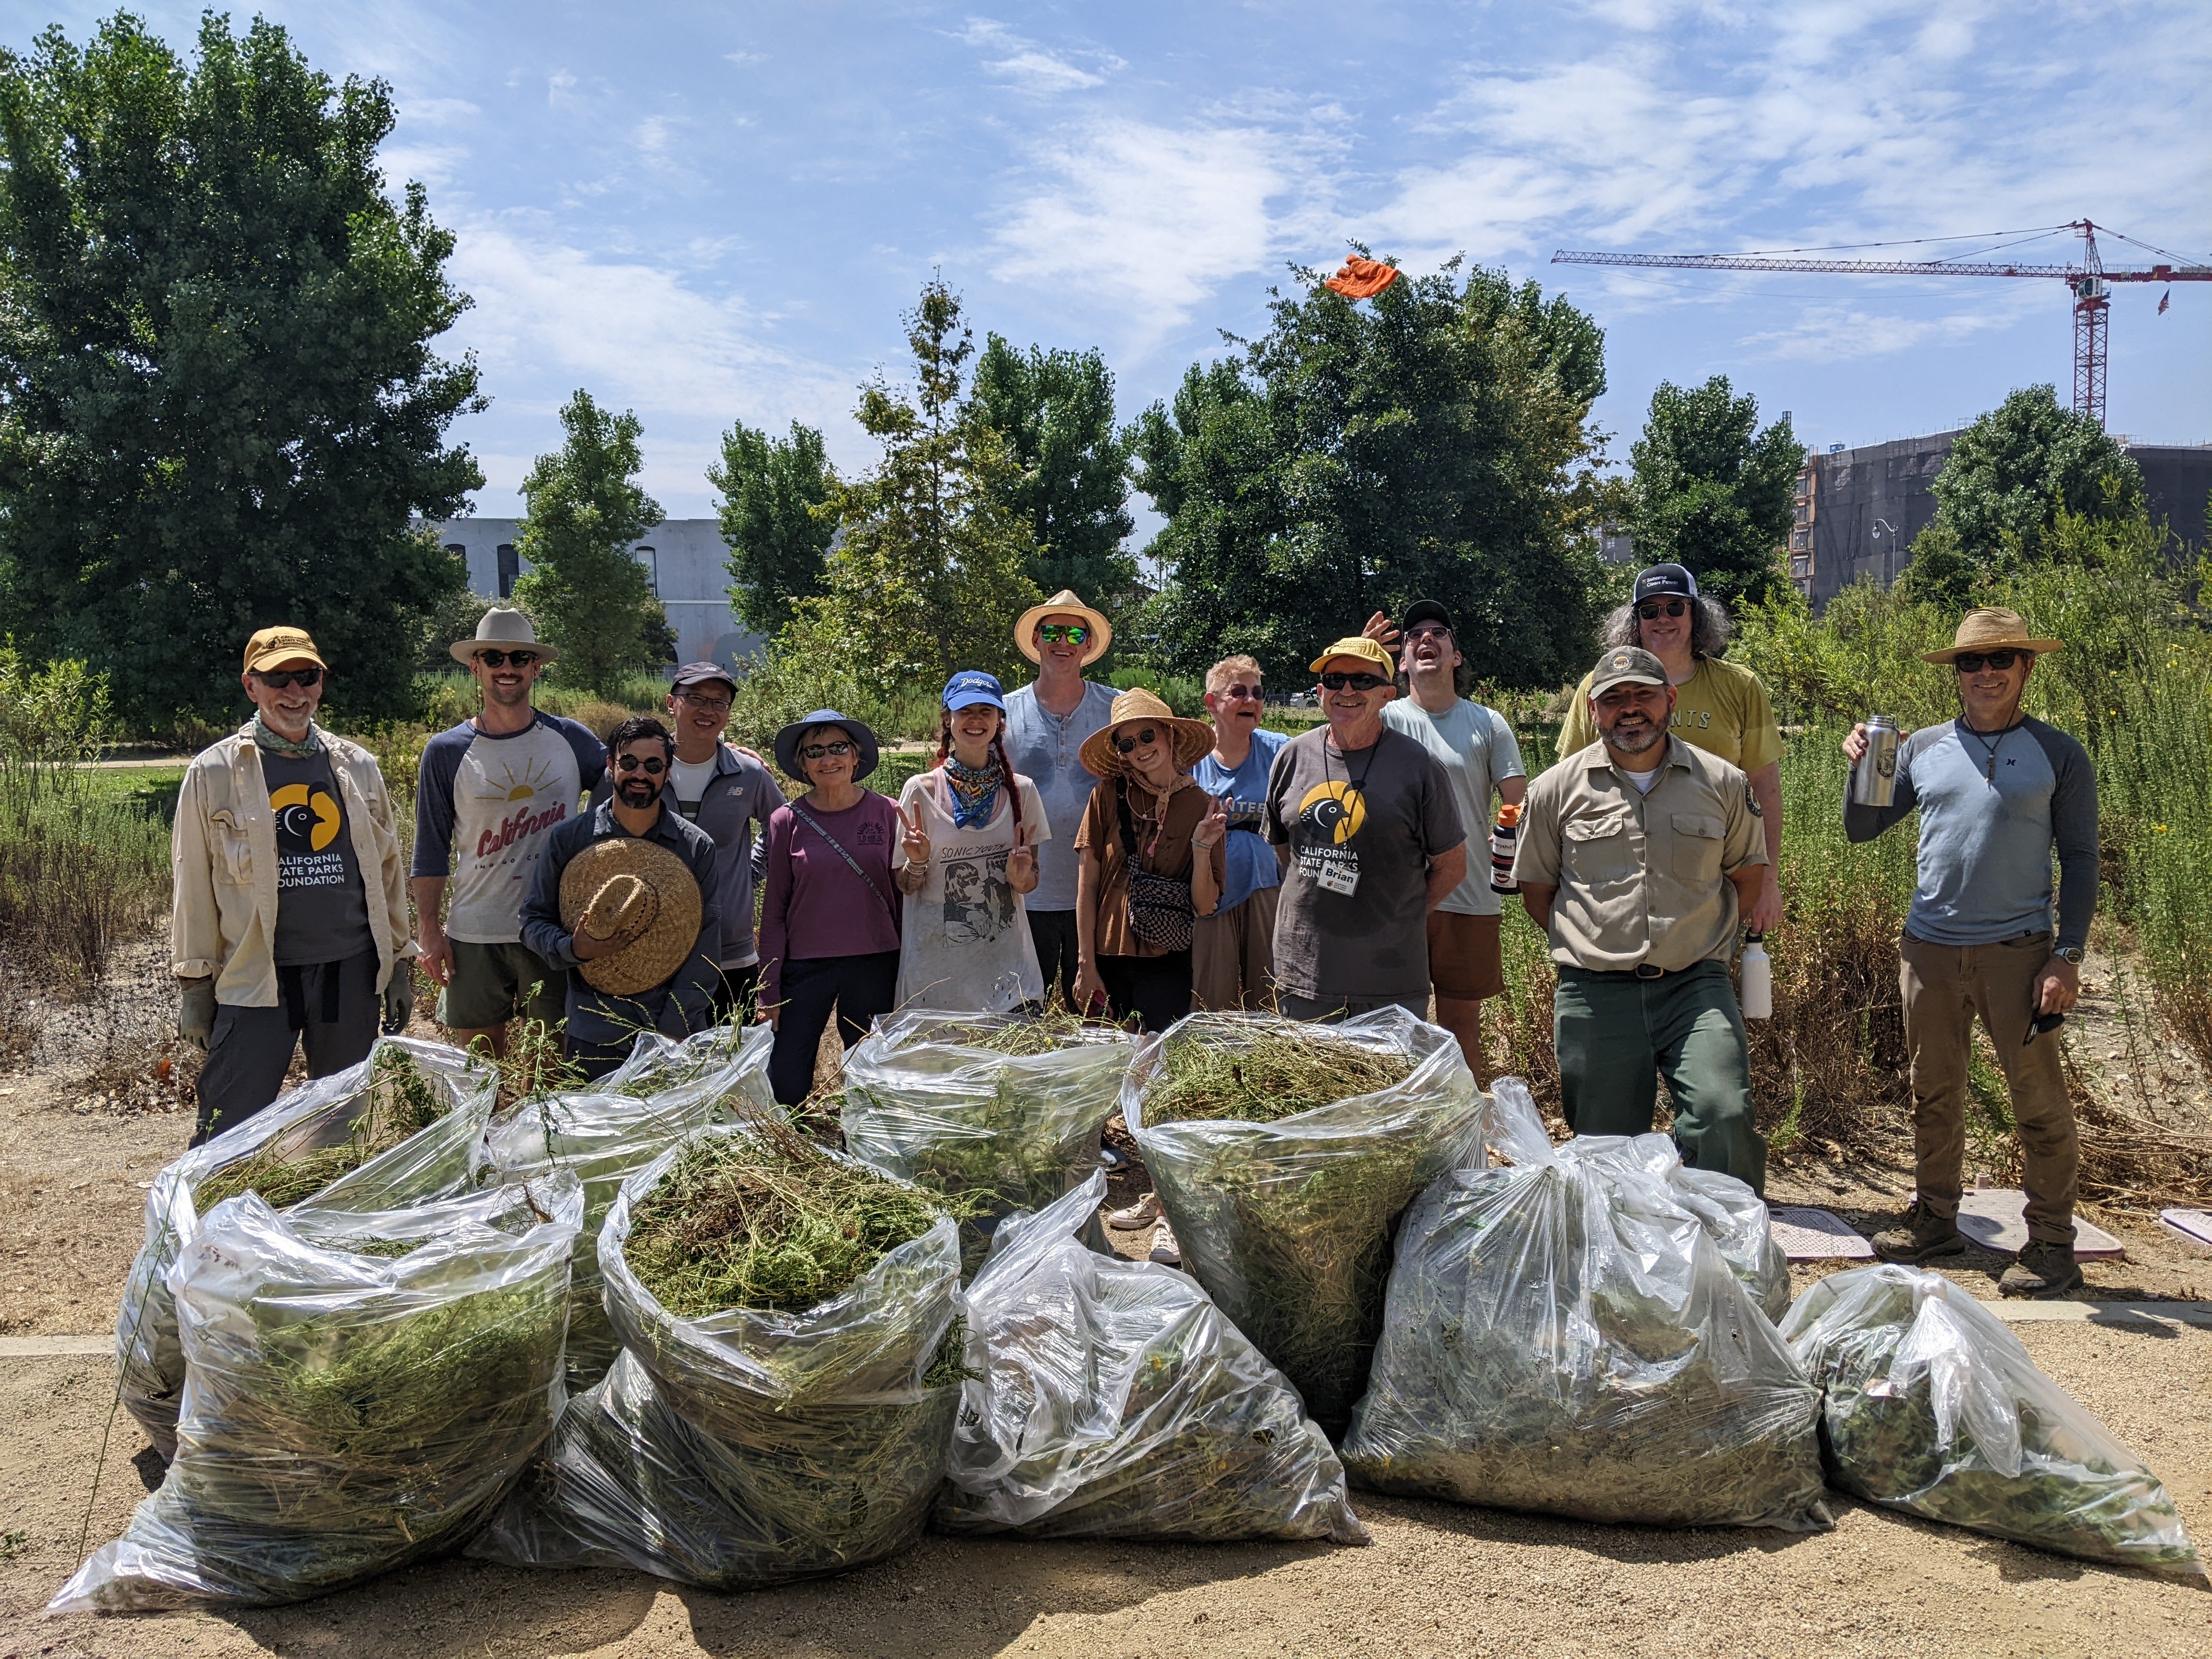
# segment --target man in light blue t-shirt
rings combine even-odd
[[[1192,768],[1192,777],[1203,790],[1225,801],[1229,824],[1224,885],[1214,914],[1198,918],[1194,925],[1193,979],[1196,1006],[1206,1010],[1267,1007],[1273,998],[1273,949],[1281,874],[1279,860],[1261,834],[1271,765],[1288,737],[1261,728],[1263,705],[1261,668],[1254,658],[1228,657],[1212,666],[1206,674],[1205,700],[1216,730],[1215,748]]]

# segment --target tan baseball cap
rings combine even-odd
[[[328,669],[309,635],[301,629],[280,626],[257,630],[250,638],[244,651],[243,669],[248,672],[257,672],[285,661],[303,659],[320,668]]]
[[[1663,665],[1655,654],[1640,647],[1628,647],[1609,649],[1599,659],[1593,672],[1589,696],[1596,696],[1620,684],[1644,684],[1663,687],[1668,684],[1668,676]]]

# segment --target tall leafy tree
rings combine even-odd
[[[663,519],[661,507],[635,480],[642,465],[640,423],[634,413],[603,410],[585,390],[578,390],[559,412],[565,439],[560,450],[538,457],[521,483],[526,514],[517,532],[516,550],[532,567],[515,584],[514,595],[561,651],[563,675],[604,693],[624,677],[667,660],[665,617],[642,565],[629,548]]]
[[[721,534],[730,548],[731,598],[738,614],[751,629],[773,636],[792,620],[795,602],[823,592],[827,556],[835,535],[834,517],[823,509],[836,480],[819,431],[793,421],[788,438],[780,439],[738,421],[722,438],[722,460],[708,470],[708,479],[724,495],[717,514]]]
[[[445,441],[455,416],[482,406],[474,362],[442,360],[430,348],[469,302],[444,276],[453,239],[433,222],[419,185],[389,200],[376,156],[395,119],[386,85],[315,73],[278,26],[258,20],[240,36],[209,15],[189,66],[134,17],[118,13],[82,48],[50,28],[27,54],[0,54],[0,605],[18,641],[40,657],[80,659],[107,674],[128,722],[158,725],[185,709],[211,719],[243,708],[235,679],[244,638],[280,622],[308,628],[335,666],[334,708],[380,715],[404,709],[423,621],[465,574],[410,520],[455,517],[483,480],[466,447]]]
[[[1139,647],[1182,673],[1198,673],[1224,653],[1250,652],[1279,684],[1297,684],[1316,647],[1360,625],[1372,611],[1432,597],[1453,610],[1462,647],[1476,674],[1523,687],[1558,684],[1587,665],[1595,626],[1594,520],[1601,498],[1590,466],[1599,444],[1589,412],[1604,386],[1601,331],[1566,301],[1483,269],[1462,278],[1456,260],[1436,274],[1399,280],[1371,301],[1354,306],[1302,271],[1303,291],[1274,298],[1268,334],[1224,359],[1191,368],[1170,404],[1153,404],[1132,433],[1138,484],[1170,521],[1148,550],[1170,574],[1143,620]]]
[[[1786,418],[1759,429],[1756,398],[1735,394],[1727,376],[1716,374],[1701,386],[1686,389],[1662,380],[1654,392],[1644,433],[1632,448],[1633,482],[1629,524],[1639,563],[1678,562],[1693,572],[1701,590],[1725,600],[1764,601],[1784,581],[1778,551],[1785,546],[1794,515],[1795,478],[1802,463],[1802,447]]]
[[[2087,519],[2118,525],[2144,512],[2144,484],[2140,470],[2118,443],[2088,416],[2059,406],[2055,386],[2046,383],[2015,391],[1960,433],[1945,465],[1929,485],[1938,507],[1931,528],[1954,537],[1958,555],[1984,569],[2012,558],[2032,562],[2045,556],[2048,539],[2061,509]]]
[[[1136,564],[1123,545],[1134,524],[1126,509],[1130,458],[1127,440],[1115,424],[1113,378],[1100,351],[1047,350],[1034,345],[1022,353],[993,332],[977,362],[971,402],[974,418],[1000,434],[1015,465],[1000,493],[1005,504],[1025,521],[1036,548],[1030,567],[1030,580],[1047,594],[1068,587],[1110,612],[1134,592]]]
[[[833,490],[843,538],[829,560],[827,591],[821,599],[802,602],[802,624],[818,626],[864,684],[882,695],[932,684],[961,666],[1004,673],[1014,660],[1012,622],[1038,594],[1029,572],[1035,549],[1026,523],[1006,504],[1016,466],[998,432],[978,419],[962,395],[965,365],[975,349],[957,297],[941,280],[932,280],[905,318],[915,379],[911,392],[878,377],[864,386],[856,418],[882,449],[877,465],[867,475]]]

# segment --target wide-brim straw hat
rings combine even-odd
[[[1079,752],[1083,763],[1094,775],[1105,778],[1129,772],[1128,763],[1115,746],[1115,734],[1122,725],[1149,722],[1168,729],[1173,733],[1174,764],[1177,772],[1186,772],[1213,748],[1214,731],[1206,722],[1175,716],[1167,703],[1152,691],[1140,688],[1121,692],[1114,699],[1108,724],[1085,741]]]
[[[1033,638],[1037,625],[1051,615],[1080,616],[1091,630],[1081,661],[1085,666],[1097,659],[1109,648],[1113,632],[1111,623],[1103,614],[1080,600],[1073,590],[1064,589],[1044,603],[1029,609],[1018,618],[1013,631],[1015,643],[1023,654],[1033,663],[1041,662],[1040,649]]]
[[[471,664],[476,653],[482,649],[528,649],[537,653],[540,664],[550,664],[559,657],[559,649],[538,639],[531,619],[522,611],[495,605],[485,612],[471,639],[454,641],[449,647],[449,653],[465,666]]]
[[[835,727],[844,731],[855,746],[854,764],[850,776],[854,782],[869,775],[878,763],[880,750],[878,737],[866,724],[846,716],[833,708],[820,708],[778,731],[772,746],[777,764],[786,775],[798,781],[808,781],[797,750],[805,732],[819,727]]]
[[[1985,653],[2009,648],[2042,655],[2063,649],[2063,642],[2054,638],[2030,636],[2024,619],[2018,612],[2004,607],[1987,607],[1971,610],[1959,625],[1952,647],[1923,653],[1923,660],[1936,664],[1948,664],[1963,653]]]
[[[634,996],[663,985],[681,968],[696,946],[702,913],[701,891],[690,867],[676,854],[655,842],[625,836],[595,842],[578,854],[562,872],[559,899],[562,925],[573,932],[592,902],[610,883],[623,876],[635,877],[652,896],[649,921],[624,949],[580,963],[578,972],[594,988],[611,995]]]

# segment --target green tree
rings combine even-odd
[[[1510,686],[1554,685],[1588,665],[1595,624],[1595,518],[1602,497],[1589,465],[1600,445],[1589,411],[1604,386],[1601,331],[1565,301],[1480,269],[1461,282],[1456,261],[1433,276],[1399,280],[1372,301],[1354,306],[1302,271],[1303,292],[1274,298],[1269,333],[1230,356],[1189,368],[1171,404],[1146,410],[1132,434],[1139,486],[1170,521],[1147,550],[1170,574],[1133,633],[1135,651],[1177,672],[1197,674],[1225,653],[1251,653],[1278,684],[1298,684],[1316,648],[1361,625],[1371,611],[1426,596],[1453,610],[1462,648],[1475,674]]]
[[[1945,464],[1929,486],[1937,501],[1936,517],[1914,544],[1915,559],[1932,531],[1952,538],[1959,556],[1982,571],[2043,558],[2061,509],[2081,517],[2116,523],[2142,515],[2146,505],[2141,471],[2115,441],[2087,416],[2059,407],[2054,386],[2044,383],[2016,391],[1960,434]]]
[[[1036,549],[1028,574],[1042,592],[1070,588],[1112,615],[1133,593],[1137,580],[1136,562],[1122,547],[1134,524],[1126,509],[1130,457],[1127,440],[1115,425],[1114,380],[1100,352],[1031,348],[1023,354],[994,332],[977,361],[971,404],[975,419],[1000,434],[1016,467],[1000,493],[1004,503],[1026,522]]]
[[[1802,447],[1786,417],[1759,430],[1756,399],[1735,394],[1726,375],[1715,375],[1701,386],[1686,389],[1662,380],[1653,394],[1644,434],[1632,447],[1632,494],[1628,521],[1639,563],[1680,562],[1695,574],[1701,591],[1729,602],[1765,600],[1784,580],[1777,552],[1785,545],[1794,516],[1795,479],[1803,460]]]
[[[614,413],[599,408],[586,391],[578,390],[559,412],[565,439],[560,450],[538,457],[520,486],[526,507],[515,544],[518,555],[532,567],[515,584],[514,593],[561,651],[563,676],[604,694],[623,678],[668,659],[666,617],[631,545],[662,520],[661,508],[634,479],[642,465],[640,422],[633,412]]]
[[[708,478],[725,497],[717,511],[721,534],[730,547],[731,599],[738,616],[749,627],[772,636],[793,619],[794,601],[820,594],[824,589],[826,558],[836,532],[833,518],[823,509],[836,480],[819,431],[793,421],[788,439],[779,439],[738,421],[722,438],[722,461],[708,470]]]
[[[905,315],[916,381],[910,394],[878,377],[864,386],[856,418],[882,449],[876,468],[855,482],[835,485],[832,497],[844,537],[828,562],[828,589],[821,599],[800,602],[800,629],[838,652],[861,683],[880,696],[940,680],[955,668],[977,668],[1004,674],[1016,659],[1011,629],[1016,616],[1039,596],[1028,572],[1035,548],[1025,524],[1006,503],[1017,467],[998,432],[978,420],[962,396],[963,367],[975,349],[957,296],[940,279],[924,286],[918,306]]]
[[[311,70],[281,27],[258,20],[237,38],[220,15],[204,17],[190,67],[134,17],[118,14],[82,49],[49,28],[26,55],[0,55],[0,605],[21,646],[40,659],[81,659],[109,679],[125,722],[142,728],[188,710],[212,719],[243,707],[236,680],[242,642],[254,629],[283,622],[308,629],[337,670],[333,705],[351,714],[390,715],[407,708],[420,629],[465,574],[413,520],[455,517],[483,480],[466,447],[444,441],[455,416],[483,407],[473,360],[442,361],[429,348],[469,302],[444,276],[453,239],[433,222],[419,185],[388,200],[376,156],[395,119],[384,82],[332,80]]]

